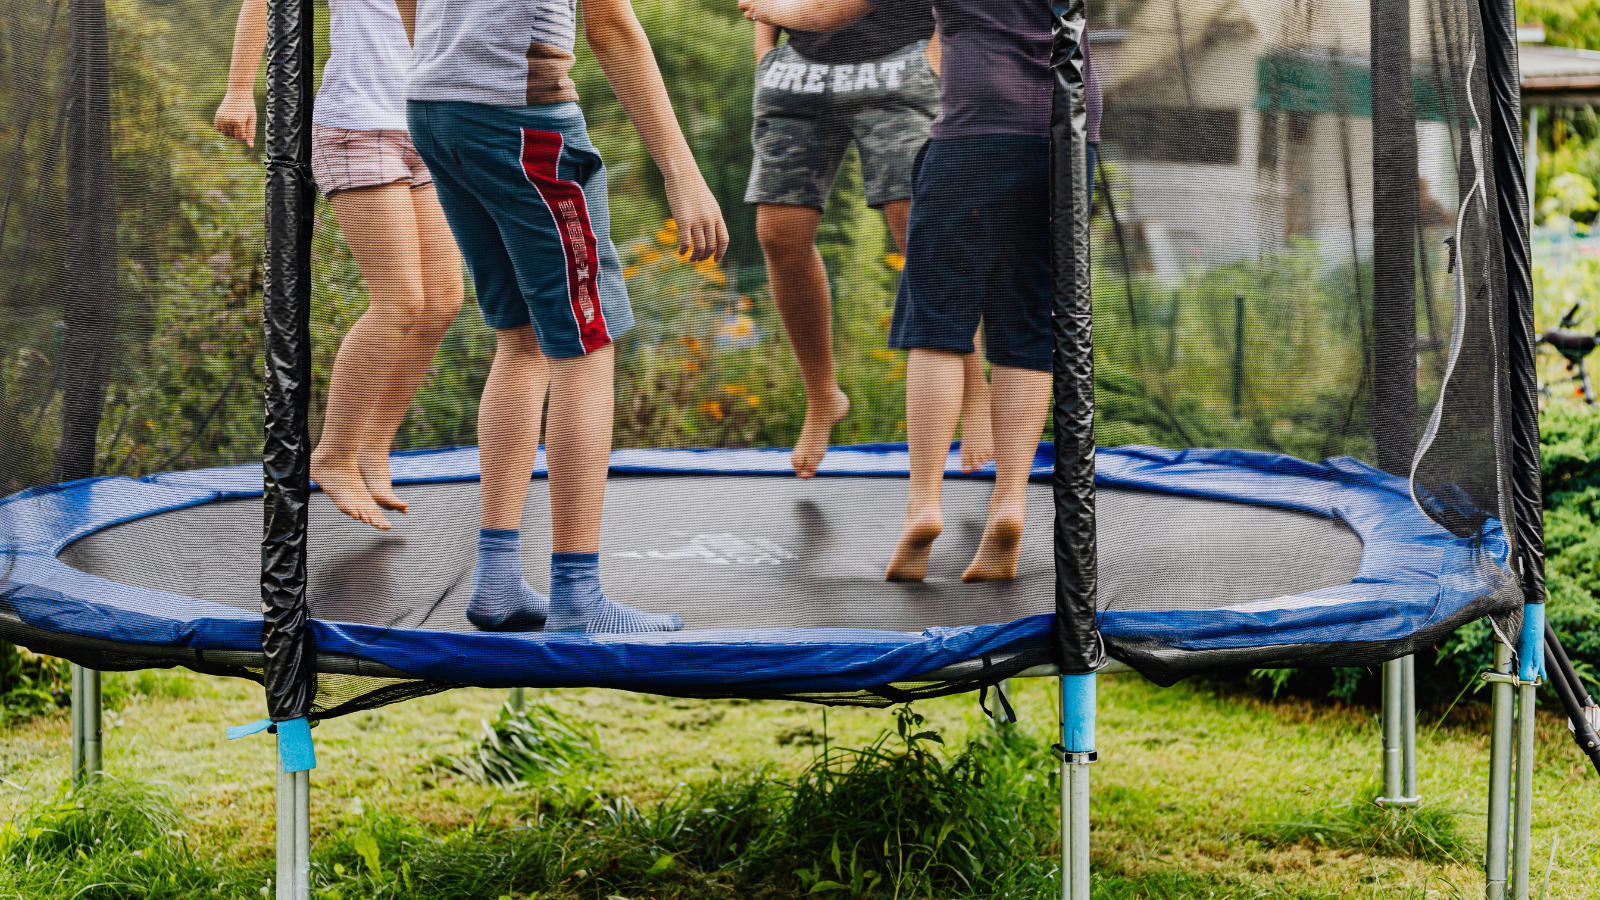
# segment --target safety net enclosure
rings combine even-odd
[[[266,681],[274,720],[333,716],[455,686],[608,686],[663,693],[877,704],[980,687],[1026,671],[1090,672],[1113,658],[1160,682],[1240,666],[1372,664],[1411,653],[1486,615],[1509,642],[1517,632],[1539,535],[1527,344],[1494,152],[1506,114],[1490,86],[1506,66],[1476,0],[1131,0],[1053,10],[1016,3],[887,4],[831,33],[749,25],[734,3],[636,2],[676,124],[662,125],[651,84],[607,81],[608,37],[560,4],[525,3],[534,35],[512,76],[457,65],[435,5],[195,0],[0,0],[0,488],[0,637],[101,670],[177,665]],[[712,217],[671,148],[680,128],[729,239],[719,259]],[[595,571],[613,607],[562,606]]]

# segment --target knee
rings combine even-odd
[[[769,263],[783,263],[809,257],[815,250],[815,234],[812,230],[796,227],[779,217],[757,217],[757,238],[765,257]]]
[[[390,285],[375,290],[369,282],[370,303],[369,314],[375,316],[386,326],[400,331],[411,332],[425,315],[427,310],[426,297],[420,282]]]

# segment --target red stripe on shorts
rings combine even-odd
[[[591,226],[583,190],[577,183],[559,179],[558,164],[564,141],[562,134],[523,128],[522,135],[521,163],[526,177],[540,194],[554,217],[567,267],[568,299],[579,329],[580,340],[585,353],[601,348],[611,341],[597,288],[598,266],[597,242]]]

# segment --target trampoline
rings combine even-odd
[[[1163,685],[1194,674],[1293,666],[1383,666],[1384,804],[1416,805],[1411,655],[1482,619],[1496,635],[1486,870],[1490,900],[1527,896],[1534,697],[1545,645],[1537,406],[1512,3],[1494,0],[1136,4],[1094,40],[1106,119],[1098,169],[1089,171],[1084,2],[1053,3],[1049,275],[1054,349],[1050,425],[1034,456],[1017,577],[969,585],[960,577],[986,526],[994,466],[964,475],[954,446],[945,464],[942,531],[922,583],[885,581],[912,479],[906,444],[832,446],[814,479],[795,479],[788,450],[804,409],[760,415],[798,392],[775,299],[735,267],[673,264],[648,163],[617,165],[609,188],[633,204],[612,223],[638,326],[618,343],[617,446],[611,457],[600,543],[603,584],[623,604],[682,616],[683,631],[637,635],[477,631],[464,618],[478,549],[480,456],[472,419],[489,337],[451,331],[427,380],[436,397],[390,458],[396,489],[412,508],[381,533],[341,515],[309,479],[314,398],[330,363],[313,352],[364,288],[329,219],[318,220],[310,160],[315,3],[270,0],[264,236],[235,222],[246,201],[220,188],[179,196],[186,171],[117,141],[167,124],[120,121],[109,79],[122,71],[101,0],[49,10],[17,3],[18,66],[40,76],[15,91],[0,131],[16,141],[0,230],[0,422],[8,447],[0,462],[0,639],[74,661],[74,778],[100,769],[98,671],[175,666],[262,682],[267,717],[235,735],[273,729],[278,737],[278,898],[308,898],[310,723],[455,687],[605,687],[680,696],[774,698],[872,706],[993,687],[1014,676],[1060,676],[1063,897],[1088,900],[1096,673],[1130,669]],[[854,442],[917,439],[897,398],[909,366],[885,347],[895,296],[884,234],[826,221],[824,238],[862,272],[832,292],[873,346],[851,348]],[[548,587],[551,517],[542,455],[523,519],[523,571],[536,589]],[[208,158],[184,122],[185,165],[232,190],[244,157]],[[826,79],[814,65],[803,85],[878,89],[876,68]],[[721,62],[677,76],[686,91],[725,90]],[[702,155],[745,137],[704,120],[692,139]],[[173,57],[199,32],[165,22]],[[1576,675],[1556,686],[1574,722]],[[137,157],[159,178],[122,173]],[[32,122],[52,102],[55,130]]]
[[[480,632],[464,620],[477,506],[477,452],[472,448],[397,455],[393,473],[415,511],[387,534],[358,526],[318,495],[312,506],[308,599],[317,671],[330,674],[490,687],[597,686],[705,696],[787,697],[876,704],[959,690],[1049,664],[1054,574],[1049,544],[1028,542],[1015,581],[962,584],[956,564],[969,556],[981,532],[988,477],[962,477],[953,453],[946,506],[953,512],[928,579],[914,585],[883,580],[884,551],[898,531],[907,453],[893,445],[835,449],[814,482],[793,479],[783,450],[621,451],[614,454],[602,543],[606,576],[628,603],[685,617],[685,632],[642,637]],[[1099,453],[1099,622],[1110,656],[1165,684],[1191,672],[1275,662],[1382,661],[1398,643],[1423,646],[1469,621],[1516,608],[1520,597],[1507,569],[1508,544],[1497,520],[1460,539],[1432,521],[1412,501],[1405,482],[1349,458],[1311,464],[1274,454],[1129,447]],[[259,588],[260,468],[245,466],[126,479],[97,479],[14,496],[0,504],[0,533],[18,536],[0,592],[0,634],[105,670],[174,664],[233,673],[261,666]],[[1047,443],[1036,454],[1032,527],[1048,533],[1052,450]],[[546,494],[534,489],[525,527],[548,529]],[[334,689],[319,699],[319,716],[346,713]],[[548,569],[548,553],[526,560],[530,573]]]

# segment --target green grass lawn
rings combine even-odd
[[[706,872],[661,855],[653,871],[580,863],[571,846],[628,818],[649,819],[663,798],[702,796],[681,785],[740,784],[765,770],[776,781],[793,781],[824,747],[863,747],[896,722],[891,710],[824,709],[790,702],[682,701],[594,689],[530,694],[596,726],[604,750],[600,764],[548,783],[503,790],[473,783],[436,762],[470,747],[505,695],[472,689],[447,693],[325,723],[316,732],[319,767],[312,775],[313,832],[325,896],[684,898],[801,896],[805,885],[792,871]],[[1100,762],[1093,768],[1096,898],[1480,897],[1487,758],[1486,707],[1463,704],[1441,725],[1434,710],[1419,725],[1420,780],[1425,809],[1414,828],[1364,805],[1380,775],[1376,710],[1289,700],[1267,703],[1200,684],[1161,689],[1127,674],[1100,679]],[[28,834],[58,820],[38,817],[55,802],[68,768],[68,724],[59,713],[0,731],[0,852],[10,843],[10,866],[0,860],[0,896],[258,896],[272,870],[272,741],[264,736],[227,743],[222,728],[259,717],[263,701],[256,685],[177,671],[107,676],[117,708],[107,713],[106,768],[124,790],[146,781],[168,785],[181,817],[157,823],[187,854],[153,872],[95,856],[143,851],[95,844],[59,857],[17,855]],[[1540,721],[1533,855],[1536,898],[1554,846],[1548,898],[1594,897],[1600,892],[1600,827],[1593,824],[1600,782],[1571,746],[1561,721]],[[470,871],[478,847],[514,848],[540,840],[551,882],[533,892],[484,887],[456,892],[402,891],[395,847],[437,837],[432,859]],[[1032,798],[1030,810],[1051,817],[1052,764],[1046,752],[1013,753],[989,786]],[[949,753],[990,728],[970,695],[916,704]],[[1052,679],[1019,683],[1020,747],[1053,743]],[[1022,852],[1038,862],[1028,879],[1007,881],[1016,896],[1047,896],[1056,846],[1044,838]],[[551,850],[558,806],[584,790],[606,799],[560,825],[562,846]],[[369,851],[391,887],[381,891],[372,866],[355,861]],[[385,828],[411,836],[367,838]]]

